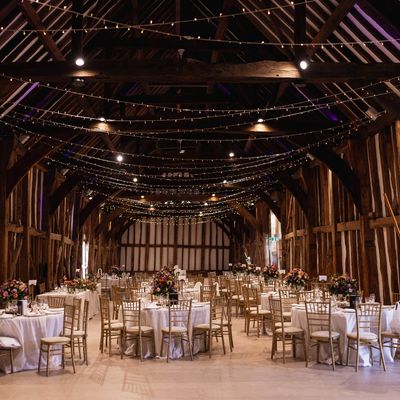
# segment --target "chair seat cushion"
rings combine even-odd
[[[302,334],[304,333],[303,329],[295,327],[290,326],[288,327],[284,327],[285,334],[295,335],[298,334]],[[282,328],[279,328],[274,331],[277,333],[282,333]]]
[[[269,310],[259,309],[258,310],[258,314],[261,315],[265,316],[267,315],[271,315],[271,312]],[[252,310],[251,312],[250,310],[250,315],[255,316],[253,315],[257,315],[257,310]]]
[[[378,336],[375,333],[371,332],[360,332],[360,340],[363,341],[369,342],[372,341],[376,341],[378,340]],[[352,333],[347,334],[347,337],[354,340],[357,340],[357,334],[356,332],[352,332]]]
[[[313,331],[311,335],[311,339],[324,340],[329,340],[329,331]],[[333,331],[331,331],[331,333],[332,339],[336,339],[340,337],[340,333]]]
[[[49,337],[41,338],[41,343],[52,345],[57,344],[69,344],[70,342],[70,338],[62,336],[57,336],[53,337]]]
[[[284,318],[291,318],[291,311],[284,311],[282,314]]]
[[[291,326],[291,322],[287,321],[284,322],[284,327],[289,327]],[[278,328],[282,326],[282,323],[280,322],[276,322],[275,325],[276,328]]]
[[[139,326],[128,326],[130,327],[126,327],[125,330],[127,333],[138,334],[139,332]],[[153,331],[153,328],[149,326],[141,326],[141,329],[142,333],[148,333]]]
[[[76,330],[73,332],[73,336],[77,337],[81,337],[85,336],[85,331],[81,330]]]
[[[11,337],[0,336],[0,347],[1,349],[20,348],[21,346],[20,342],[15,338]]]
[[[400,334],[395,332],[389,331],[384,331],[383,333],[382,331],[382,336],[384,337],[398,339],[396,338],[400,338]]]
[[[183,333],[187,332],[187,331],[186,327],[173,326],[172,328],[171,326],[171,332],[174,333]],[[169,327],[163,327],[162,330],[163,333],[169,333]]]
[[[123,328],[123,323],[117,322],[111,322],[110,329],[108,324],[107,322],[104,326],[105,329],[118,330],[122,330]]]
[[[206,323],[207,324],[199,324],[193,327],[194,330],[209,330],[210,326],[210,325]],[[211,328],[212,330],[216,330],[221,329],[221,325],[212,323]]]

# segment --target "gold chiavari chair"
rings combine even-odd
[[[202,285],[200,288],[200,301],[203,302],[208,302],[216,298],[216,285]]]
[[[130,295],[130,289],[123,287],[113,286],[112,289],[113,314],[113,318],[116,320],[118,319],[119,311],[121,308],[122,300],[127,299],[129,299]]]
[[[291,319],[291,309],[293,305],[299,303],[299,291],[294,290],[290,289],[279,289],[279,297],[282,303],[283,311],[283,313],[285,321],[290,321]]]
[[[270,296],[269,299],[272,316],[272,327],[273,337],[271,353],[271,358],[272,360],[277,352],[277,344],[281,340],[283,349],[283,363],[285,363],[286,342],[289,341],[292,347],[293,357],[296,357],[296,346],[299,342],[303,346],[306,363],[306,368],[308,365],[308,357],[307,348],[305,342],[305,333],[303,329],[287,325],[284,316],[283,305],[281,299]]]
[[[111,318],[110,303],[108,297],[100,296],[101,325],[100,349],[103,354],[104,348],[108,346],[109,356],[111,356],[111,349],[112,339],[117,339],[120,343],[120,354],[121,358],[123,357],[122,350],[123,327],[123,323],[120,322]]]
[[[192,336],[193,342],[196,337],[204,336],[204,341],[206,352],[207,350],[211,359],[212,345],[212,340],[214,336],[216,339],[221,338],[224,355],[226,353],[223,328],[225,311],[224,304],[224,297],[215,297],[211,298],[210,305],[210,315],[208,323],[195,325],[193,328],[193,334]]]
[[[45,337],[40,340],[40,348],[38,366],[38,371],[40,374],[41,367],[41,363],[42,353],[47,353],[46,372],[47,377],[49,373],[50,355],[61,354],[62,358],[62,367],[65,368],[65,348],[70,348],[71,360],[74,374],[75,372],[75,366],[73,346],[73,337],[75,317],[75,307],[72,305],[64,305],[64,313],[63,330],[61,336],[51,337]]]
[[[350,349],[356,351],[356,361],[355,370],[358,371],[359,361],[359,351],[361,346],[368,346],[370,353],[370,361],[373,366],[373,354],[372,352],[374,348],[379,350],[380,356],[380,362],[383,366],[384,371],[386,371],[386,366],[383,352],[381,330],[382,305],[379,303],[360,303],[356,305],[356,332],[348,333],[347,336],[348,342],[347,349],[346,364],[348,366]]]
[[[342,358],[340,346],[340,333],[336,332],[332,330],[332,324],[331,305],[330,301],[326,302],[305,301],[308,335],[308,354],[310,354],[310,350],[312,346],[317,346],[317,363],[319,363],[320,351],[320,344],[329,344],[333,370],[335,370],[335,364],[334,347],[336,344],[340,364],[342,364]]]
[[[245,330],[248,336],[250,329],[250,324],[253,320],[253,325],[256,324],[257,326],[257,336],[260,337],[260,325],[263,329],[263,333],[267,332],[266,331],[266,321],[271,319],[271,313],[269,310],[265,310],[261,309],[261,305],[259,303],[259,297],[257,289],[248,287],[247,285],[243,285],[242,289],[243,293],[244,301]]]
[[[63,308],[65,303],[65,297],[63,296],[47,296],[46,298],[49,308]]]
[[[77,344],[79,351],[79,357],[81,360],[81,346],[83,351],[83,360],[88,366],[88,360],[87,341],[88,335],[87,330],[88,326],[89,306],[89,301],[84,299],[83,312],[82,323],[82,327],[80,327],[80,320],[78,326],[74,330],[73,336],[74,344],[74,348]],[[79,309],[82,307],[79,305]]]
[[[172,301],[168,301],[168,326],[162,327],[161,349],[160,353],[161,357],[163,353],[164,342],[167,342],[167,362],[169,362],[170,356],[170,345],[173,339],[179,338],[181,342],[182,350],[184,353],[184,342],[188,343],[191,360],[193,360],[192,340],[191,337],[192,333],[190,329],[191,323],[191,318],[192,300],[177,300],[174,305]]]
[[[123,327],[123,346],[126,350],[128,342],[132,340],[136,340],[136,356],[140,350],[140,360],[143,361],[143,339],[150,340],[152,341],[155,348],[155,339],[153,327],[142,325],[141,314],[141,300],[132,300],[123,300],[122,303]]]
[[[22,347],[18,340],[12,337],[0,336],[0,357],[8,357],[10,363],[11,373],[15,372],[14,371],[13,360],[13,350],[19,349]]]
[[[132,300],[138,300],[146,294],[146,288],[144,287],[131,287],[129,290],[129,299]]]

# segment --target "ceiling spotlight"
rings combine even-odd
[[[306,60],[301,60],[299,64],[299,65],[302,70],[306,70],[308,68],[309,64]]]
[[[139,196],[142,198],[140,199],[144,199],[144,195]]]
[[[223,184],[226,184],[227,182],[227,180],[223,180]]]
[[[256,121],[259,123],[263,123],[264,121],[264,119],[260,118]]]
[[[122,162],[123,160],[123,156],[120,154],[118,154],[116,158],[116,159],[118,162]]]
[[[133,180],[134,183],[137,183],[138,182],[138,178],[136,177],[134,177]]]
[[[204,206],[208,206],[208,203],[206,202],[205,201]]]
[[[84,59],[82,57],[78,57],[77,59],[76,57],[75,63],[78,67],[79,65],[79,67],[84,65],[85,63]]]
[[[89,196],[89,200],[92,200],[94,198],[91,196]]]
[[[236,155],[232,152],[230,152],[229,155],[230,158],[232,158]]]
[[[103,117],[101,117],[100,116],[99,121],[104,122],[107,120]]]
[[[215,193],[214,194],[213,192],[212,197],[215,197]]]

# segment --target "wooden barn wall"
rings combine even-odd
[[[49,170],[36,163],[24,174],[8,195],[6,190],[8,173],[27,154],[25,147],[11,136],[0,139],[0,282],[12,278],[21,279],[26,282],[30,279],[36,279],[40,283],[45,283],[47,291],[60,282],[65,275],[73,278],[76,268],[80,268],[83,237],[89,243],[89,272],[95,272],[99,266],[114,264],[119,256],[116,252],[117,247],[113,245],[113,235],[108,235],[96,234],[96,228],[104,213],[98,207],[94,209],[85,223],[79,226],[79,214],[89,202],[88,198],[83,196],[76,187],[69,191],[53,212],[50,211],[54,193],[67,178],[55,170]]]
[[[286,191],[283,206],[286,210],[285,248],[285,264],[287,269],[298,266],[303,267],[314,275],[323,274],[347,273],[359,280],[364,293],[376,293],[385,303],[389,303],[393,292],[399,292],[400,279],[399,260],[399,240],[396,234],[394,223],[385,204],[384,196],[385,192],[399,222],[400,220],[400,122],[396,122],[393,126],[387,128],[363,141],[350,141],[339,148],[338,153],[349,165],[359,178],[362,209],[357,208],[348,192],[335,174],[320,161],[316,160],[310,167],[303,169],[302,174],[305,184],[299,179],[300,184],[306,190],[309,201],[309,213],[307,217],[300,209],[298,203],[290,193]]]
[[[121,235],[120,265],[125,265],[126,271],[157,271],[163,266],[179,265],[180,267],[190,271],[214,270],[219,271],[227,269],[230,261],[230,239],[220,226],[213,222],[201,223],[194,221],[190,224],[180,221],[173,223],[166,219],[161,223],[148,223],[136,221]]]

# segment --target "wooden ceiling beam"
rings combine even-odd
[[[281,210],[277,202],[272,199],[269,194],[262,190],[257,191],[257,193],[261,201],[265,202],[266,204],[274,214],[279,221],[281,221]]]
[[[342,21],[353,7],[357,0],[341,0],[335,9],[326,21],[319,31],[314,37],[311,42],[311,44],[322,43],[326,42],[329,37],[337,28]],[[320,46],[308,46],[306,52],[306,53],[309,58],[312,58]]]
[[[0,73],[17,78],[27,79],[44,82],[55,82],[81,78],[92,81],[115,82],[159,82],[163,83],[182,82],[219,82],[242,83],[264,83],[280,81],[331,82],[338,82],[354,80],[381,80],[391,78],[400,75],[400,63],[371,63],[367,64],[355,63],[313,63],[304,71],[300,70],[296,63],[289,61],[263,61],[240,64],[180,64],[161,62],[102,60],[87,60],[84,67],[78,69],[72,61],[34,62],[24,62],[4,63],[0,64]]]
[[[229,202],[230,207],[238,212],[258,233],[262,235],[263,233],[262,225],[258,222],[255,216],[248,210],[246,208],[235,202]]]
[[[64,62],[65,58],[58,46],[52,37],[51,32],[46,32],[46,28],[38,15],[29,1],[22,1],[20,5],[21,10],[28,22],[36,31],[37,29],[37,34],[45,47],[50,54],[55,60]]]

